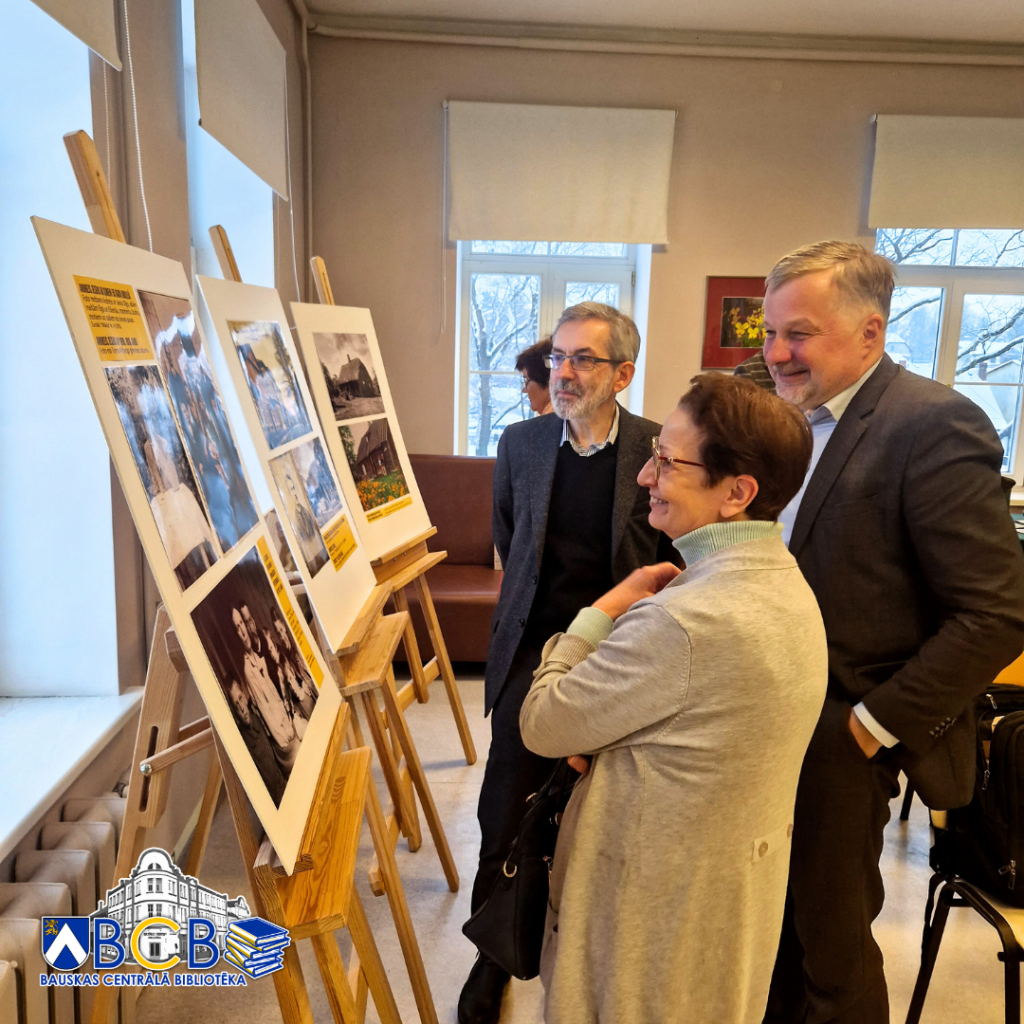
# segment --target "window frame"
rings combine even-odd
[[[949,387],[954,387],[964,299],[967,294],[1001,294],[1024,295],[1024,268],[905,264],[896,264],[896,287],[938,287],[943,289],[942,306],[939,317],[938,340],[934,379]],[[1006,472],[1018,481],[1018,488],[1024,476],[1024,446],[1022,442],[1024,408],[1024,381],[1019,386],[1017,429],[1014,434],[1009,467]]]
[[[620,291],[619,310],[633,317],[636,279],[637,245],[627,245],[625,257],[582,257],[577,255],[493,254],[472,252],[473,240],[457,241],[457,275],[456,290],[458,298],[456,329],[454,454],[468,455],[469,394],[472,376],[482,374],[505,376],[514,371],[502,370],[479,371],[470,368],[470,287],[473,275],[478,273],[540,276],[541,281],[538,323],[538,339],[551,333],[564,306],[565,286],[571,282],[618,284]],[[628,388],[618,397],[623,404],[628,401]]]

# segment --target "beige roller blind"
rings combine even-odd
[[[675,120],[675,111],[453,102],[447,103],[449,142],[449,238],[640,243],[666,243],[668,195]]]
[[[870,227],[941,228],[1024,228],[1024,119],[886,115],[878,115],[869,217]]]
[[[285,51],[255,0],[195,0],[196,61],[201,125],[284,199],[288,199],[285,111]]]
[[[117,70],[121,71],[121,61],[118,55],[114,0],[34,0],[38,6],[84,43],[99,56]]]

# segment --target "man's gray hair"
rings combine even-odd
[[[895,284],[895,271],[892,263],[884,257],[869,251],[859,244],[840,241],[823,241],[797,249],[780,259],[766,279],[766,290],[771,291],[794,279],[812,273],[832,269],[834,285],[843,295],[857,304],[879,313],[888,321],[892,294]]]
[[[633,320],[610,305],[596,302],[582,302],[564,309],[552,333],[552,339],[562,325],[568,322],[596,319],[605,322],[609,325],[609,357],[618,362],[636,362],[640,348],[640,338],[638,330]]]

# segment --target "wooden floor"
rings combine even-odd
[[[460,679],[460,687],[480,757],[476,765],[467,768],[445,695],[436,685],[429,704],[412,706],[407,714],[462,880],[461,892],[450,894],[426,828],[421,849],[412,855],[400,839],[397,856],[441,1023],[454,1024],[459,991],[476,952],[460,932],[467,915],[479,841],[476,806],[489,740],[489,726],[482,713],[483,687],[479,679]],[[898,822],[899,801],[894,801],[883,861],[887,892],[886,906],[875,930],[885,955],[893,1024],[902,1024],[919,963],[921,924],[928,877],[929,832],[923,807],[917,801],[909,823]],[[997,1024],[1002,1021],[1002,973],[995,933],[968,909],[953,909],[921,1024]],[[137,1024],[171,1024],[202,1019],[225,1024],[275,1024],[280,1021],[272,981],[263,978],[244,989],[156,989],[145,991],[137,1004]],[[372,896],[363,869],[356,881],[394,990],[403,1021],[412,1024],[419,1020],[386,900]],[[232,897],[248,891],[227,807],[221,804],[201,878],[204,883]],[[502,1018],[503,1024],[532,1024],[542,1021],[542,990],[538,981],[512,984]],[[301,942],[303,964],[318,1024],[329,1024],[331,1017],[309,944]],[[364,868],[370,865],[372,848],[365,825],[359,854]],[[367,1019],[376,1020],[371,1004]]]

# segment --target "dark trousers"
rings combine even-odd
[[[471,909],[474,913],[488,897],[524,816],[528,797],[538,791],[553,771],[556,761],[534,755],[523,745],[519,725],[519,714],[541,656],[541,646],[524,642],[519,647],[513,659],[505,685],[491,713],[491,742],[478,804],[478,818],[481,830],[481,847],[478,871],[473,885]]]
[[[890,801],[898,792],[898,769],[892,762],[892,754],[884,749],[869,761],[848,729],[850,703],[828,696],[803,765],[797,793],[789,882],[782,934],[764,1024],[888,1024],[889,1012],[882,954],[871,933],[871,925],[882,909],[884,893],[879,864]]]

